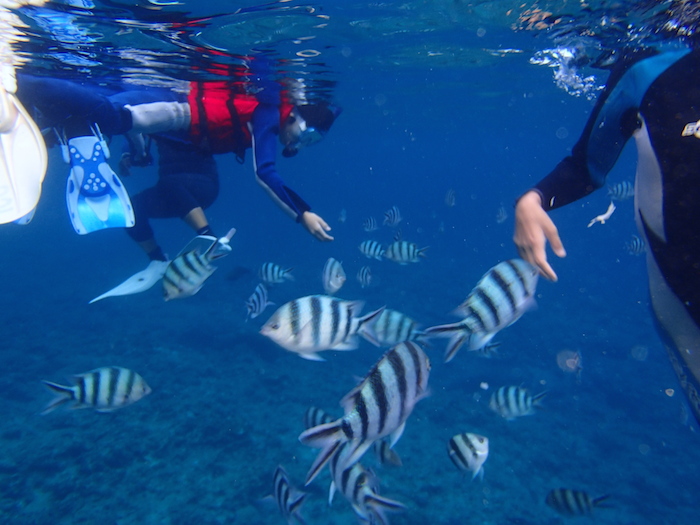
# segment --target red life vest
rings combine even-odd
[[[234,152],[242,162],[246,150],[252,146],[252,140],[248,124],[251,120],[253,112],[259,103],[255,97],[244,92],[239,83],[213,81],[209,82],[191,82],[188,98],[191,115],[190,132],[192,143],[205,147],[215,154]],[[280,108],[280,125],[287,119],[293,108],[284,96]]]

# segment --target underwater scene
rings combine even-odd
[[[572,152],[609,77],[608,59],[628,46],[686,50],[698,12],[692,2],[407,0],[398,2],[59,0],[44,3],[0,0],[3,94],[26,108],[27,136],[0,130],[4,160],[0,177],[12,181],[23,164],[48,166],[29,215],[0,225],[1,330],[0,419],[0,524],[259,524],[554,525],[572,522],[624,525],[695,524],[698,519],[700,452],[695,417],[654,324],[643,242],[635,224],[634,188],[637,152],[631,140],[598,190],[551,214],[567,253],[562,259],[547,248],[556,283],[521,258],[513,241],[515,202]],[[260,105],[274,89],[296,118],[295,136],[284,143],[286,115],[275,126],[274,149],[263,152],[256,116],[233,133],[247,148],[192,157],[190,144],[155,148],[163,129],[145,124],[141,134],[122,132],[111,115],[98,130],[86,115],[92,154],[108,148],[95,169],[111,181],[112,203],[134,202],[136,218],[100,208],[103,199],[81,193],[73,119],[92,96],[114,101],[124,94],[170,92],[192,122],[206,123],[206,97],[192,99],[192,88],[217,82]],[[218,173],[218,185],[205,205],[207,228],[153,211],[150,223],[162,260],[129,230],[148,200],[137,197],[163,179],[166,152],[183,171]],[[45,101],[74,85],[64,103],[32,110],[22,90]],[[301,107],[315,106],[333,114],[325,125]],[[138,163],[134,147],[144,138],[149,162]],[[134,131],[142,115],[120,105]],[[51,123],[51,112],[71,117]],[[280,178],[262,174],[271,165]]]

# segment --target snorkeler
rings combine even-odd
[[[652,309],[671,361],[696,418],[700,422],[700,182],[700,108],[698,104],[700,79],[700,50],[683,49],[664,53],[647,50],[626,54],[614,63],[605,91],[601,95],[571,155],[565,158],[543,179],[517,200],[514,241],[522,257],[539,268],[544,276],[556,282],[557,276],[547,261],[545,246],[548,239],[556,256],[564,257],[566,253],[556,227],[547,212],[584,197],[602,186],[628,140],[634,136],[637,145],[638,157],[635,187],[635,218],[639,232],[648,247],[646,258]]]

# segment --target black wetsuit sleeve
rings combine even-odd
[[[655,56],[635,54],[624,60],[611,72],[605,89],[599,98],[589,118],[582,134],[572,150],[572,154],[561,161],[546,177],[532,188],[541,195],[543,208],[547,211],[561,207],[584,197],[604,185],[606,177],[614,165],[627,142],[639,125],[637,115],[642,98],[655,78],[683,54],[669,54]]]

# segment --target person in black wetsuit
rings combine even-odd
[[[545,247],[548,239],[556,256],[564,257],[566,253],[556,228],[547,213],[583,197],[601,187],[627,141],[634,137],[639,152],[635,185],[635,218],[639,232],[647,247],[646,258],[652,309],[660,333],[696,420],[700,420],[700,49],[663,52],[643,51],[628,54],[612,69],[608,82],[571,154],[559,163],[553,171],[518,199],[516,206],[514,241],[522,257],[539,268],[544,276],[556,282],[557,276],[547,260]]]
[[[276,169],[277,137],[283,143],[283,156],[292,156],[301,148],[319,141],[328,131],[339,113],[338,109],[326,103],[296,105],[287,100],[278,83],[262,79],[257,83],[258,93],[250,96],[241,84],[227,81],[191,82],[187,93],[164,89],[129,89],[119,92],[111,92],[62,80],[18,75],[18,94],[27,108],[38,110],[42,123],[64,130],[68,147],[74,138],[88,135],[95,123],[107,135],[125,134],[130,140],[132,152],[123,156],[120,164],[124,175],[132,165],[147,165],[150,161],[148,143],[153,137],[159,150],[159,179],[156,185],[134,196],[132,202],[136,224],[126,231],[153,260],[166,260],[155,239],[148,219],[155,218],[180,217],[199,234],[213,234],[203,211],[215,201],[219,190],[218,172],[213,155],[233,152],[241,162],[247,148],[253,149],[256,178],[280,207],[321,241],[332,241],[328,225],[305,201],[283,182]]]

